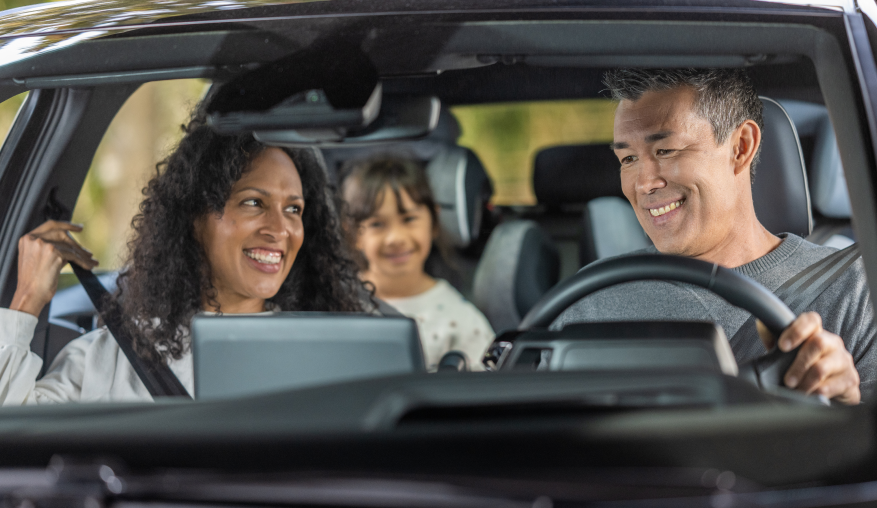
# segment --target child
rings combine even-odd
[[[352,163],[347,169],[342,189],[356,248],[362,254],[360,278],[373,284],[376,296],[417,322],[428,370],[435,371],[442,356],[452,349],[466,354],[470,370],[483,370],[481,359],[495,336],[485,316],[445,280],[433,278],[424,271],[424,265],[434,246],[444,255],[437,206],[424,171],[414,161],[386,157]]]

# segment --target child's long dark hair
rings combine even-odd
[[[449,243],[440,225],[437,202],[433,194],[425,170],[416,160],[393,156],[377,156],[369,158],[351,161],[341,171],[342,178],[341,191],[345,206],[346,229],[353,244],[361,223],[373,215],[383,203],[385,188],[389,187],[395,196],[399,214],[405,213],[400,193],[404,191],[414,203],[425,206],[429,211],[434,232],[433,248],[438,251],[443,261],[451,267]],[[358,261],[362,270],[367,269],[367,260],[360,255]]]

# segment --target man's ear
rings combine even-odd
[[[745,171],[749,175],[752,162],[757,152],[761,142],[761,131],[757,124],[751,120],[746,120],[736,129],[732,135],[733,148],[733,159],[735,176]]]

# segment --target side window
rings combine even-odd
[[[450,108],[460,124],[462,134],[458,143],[471,149],[478,155],[494,184],[493,203],[499,205],[533,205],[536,201],[532,185],[533,164],[535,156],[541,149],[556,145],[599,143],[608,143],[612,141],[615,103],[607,99],[548,101],[462,106]]]
[[[5,140],[22,105],[28,94],[28,92],[24,92],[6,100],[0,104],[0,140],[5,141]]]
[[[192,110],[207,91],[209,80],[189,79],[146,83],[129,98],[111,123],[96,152],[74,210],[72,220],[85,226],[82,233],[77,234],[78,241],[93,252],[100,263],[98,271],[118,270],[124,261],[127,241],[131,234],[130,225],[142,199],[142,189],[155,173],[157,163],[168,155],[182,136],[182,126],[187,123]]]

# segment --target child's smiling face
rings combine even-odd
[[[430,211],[426,205],[415,203],[404,189],[399,190],[399,199],[388,184],[378,197],[379,205],[374,214],[361,222],[356,246],[364,255],[368,262],[368,272],[384,277],[402,277],[422,273],[424,264],[430,252],[435,233]]]

